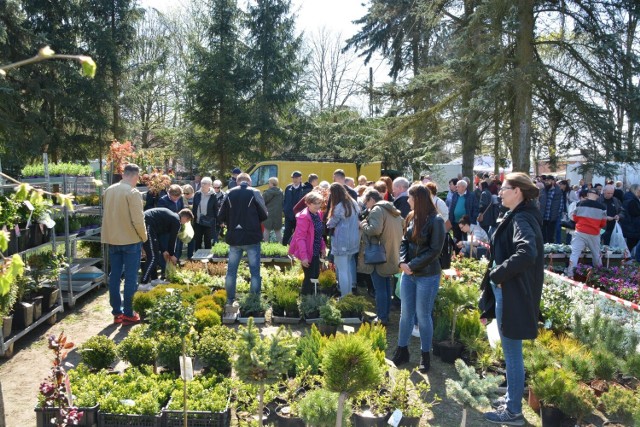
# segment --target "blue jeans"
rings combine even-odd
[[[389,315],[391,304],[391,277],[384,277],[379,275],[375,270],[370,274],[375,292],[376,313],[378,318],[385,323],[389,321]]]
[[[401,298],[401,312],[399,328],[398,346],[403,347],[408,346],[415,319],[417,317],[420,334],[422,352],[431,352],[433,333],[433,324],[432,313],[440,282],[441,275],[423,276],[408,275],[403,273],[401,277],[401,286],[400,290]]]
[[[354,268],[353,259],[353,255],[334,255],[334,263],[336,267],[338,277],[338,281],[341,297],[343,297],[351,293],[352,287],[352,279],[353,275],[352,270]]]
[[[502,290],[492,283],[496,303],[495,306],[496,319],[498,323],[498,328],[500,335],[506,366],[507,392],[505,396],[506,400],[507,408],[512,414],[518,414],[522,412],[522,400],[524,392],[525,373],[523,359],[523,351],[522,340],[516,340],[503,336],[502,330],[503,297]]]
[[[227,303],[231,304],[235,300],[237,272],[238,268],[243,252],[246,252],[251,276],[250,292],[260,294],[261,290],[260,261],[260,243],[250,245],[230,246],[229,250],[228,267],[225,282],[225,286],[227,294]]]
[[[109,283],[110,303],[113,315],[118,315],[123,313],[127,316],[133,316],[132,300],[138,286],[138,272],[140,265],[142,242],[124,245],[109,245],[109,252],[111,270],[109,277]],[[120,281],[124,271],[124,305],[120,293]]]

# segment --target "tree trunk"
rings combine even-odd
[[[534,38],[534,0],[516,0],[518,20],[515,53],[515,66],[513,84],[514,101],[512,141],[513,170],[529,173],[530,167],[532,111],[532,87],[534,60],[533,42]]]
[[[258,424],[259,426],[263,426],[264,405],[264,383],[260,384],[259,394],[259,398],[258,419]]]
[[[338,403],[337,413],[336,418],[336,427],[342,427],[342,422],[344,409],[344,405],[347,397],[347,393],[341,392],[339,396]]]

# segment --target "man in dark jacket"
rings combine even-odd
[[[621,223],[623,234],[626,239],[628,248],[632,252],[640,240],[640,184],[633,184],[625,194],[623,203],[624,211],[624,217]],[[636,249],[636,260],[640,262],[640,245]]]
[[[169,188],[167,194],[159,198],[156,208],[166,208],[175,213],[180,212],[184,207],[182,186],[173,183]],[[180,260],[183,248],[182,242],[178,241],[175,248],[176,256]],[[159,236],[159,242],[162,247],[167,247],[168,242],[166,233]],[[163,257],[159,261],[160,267],[164,270],[166,264]]]
[[[604,245],[610,245],[611,236],[617,222],[620,218],[619,214],[620,214],[622,208],[622,204],[615,196],[615,190],[613,185],[608,184],[604,186],[603,191],[598,200],[598,202],[605,206],[607,223],[605,231],[601,238]]]
[[[232,189],[232,188],[236,187],[237,183],[237,178],[240,173],[241,173],[241,169],[236,167],[232,171],[232,176],[229,181],[228,184],[228,190]]]
[[[268,218],[268,214],[261,192],[250,186],[251,178],[247,173],[240,173],[237,179],[238,185],[227,193],[218,214],[218,220],[226,224],[227,230],[225,238],[230,247],[225,285],[227,293],[227,301],[229,305],[233,304],[235,297],[237,272],[240,259],[246,251],[251,277],[250,293],[260,294],[261,288],[260,263],[260,244],[262,237],[261,222]]]
[[[456,183],[456,191],[453,195],[449,211],[449,221],[451,222],[453,234],[456,242],[465,240],[463,234],[458,225],[458,221],[465,215],[468,215],[472,224],[476,224],[479,213],[478,203],[474,193],[469,190],[467,183],[463,178]]]
[[[311,173],[313,174],[309,174],[307,182],[304,183],[302,187],[303,189],[303,197],[310,192],[317,186],[319,182],[319,178],[318,175]]]
[[[298,171],[294,171],[291,176],[292,183],[287,186],[284,192],[283,207],[283,211],[285,219],[284,222],[284,233],[282,239],[282,244],[287,246],[295,229],[296,220],[295,219],[295,215],[293,209],[303,196],[303,187],[301,184],[301,173]]]
[[[408,180],[404,177],[397,177],[393,182],[392,187],[392,191],[394,199],[393,202],[394,207],[400,211],[403,219],[408,215],[411,210],[411,208],[408,202],[408,191],[410,184]]]
[[[543,217],[543,225],[542,230],[544,243],[555,243],[556,232],[557,224],[560,219],[562,208],[562,191],[555,181],[555,177],[549,175],[544,177],[544,188],[540,191],[539,202],[540,210]]]
[[[182,210],[178,213],[173,212],[166,208],[153,208],[144,212],[144,219],[148,237],[147,241],[143,243],[143,248],[146,255],[146,260],[141,282],[143,284],[149,283],[149,281],[157,278],[157,267],[161,258],[176,264],[178,260],[175,254],[176,241],[181,225],[191,221],[193,217],[192,211],[187,208]],[[159,237],[163,235],[167,235],[167,246],[160,244]]]

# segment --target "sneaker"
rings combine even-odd
[[[500,397],[492,401],[491,402],[491,406],[492,408],[497,410],[498,409],[506,406],[506,398],[503,396]]]
[[[130,316],[122,315],[122,324],[126,326],[140,323],[141,320],[139,314],[134,312],[133,316]]]
[[[505,407],[497,409],[495,412],[488,412],[484,414],[484,419],[492,423],[504,425],[509,425],[520,426],[525,425],[525,421],[522,413],[513,414]]]
[[[116,324],[121,324],[123,321],[123,314],[117,314],[119,315],[114,315],[114,318],[113,323]]]
[[[413,330],[412,331],[412,336],[415,337],[420,338],[420,331],[418,326],[414,326]]]

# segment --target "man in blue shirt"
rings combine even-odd
[[[451,204],[449,208],[449,219],[451,223],[454,237],[456,242],[464,240],[463,234],[458,225],[459,220],[465,215],[469,216],[471,224],[476,224],[479,211],[478,202],[475,196],[468,188],[468,183],[463,179],[459,179],[456,184],[456,192],[453,194]]]

